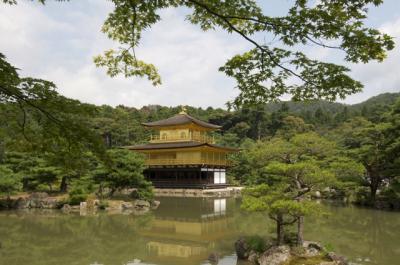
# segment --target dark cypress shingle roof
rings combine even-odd
[[[183,142],[163,143],[154,143],[139,145],[133,146],[129,146],[123,147],[130,150],[146,150],[165,149],[187,148],[206,146],[222,149],[232,151],[239,151],[237,150],[239,149],[226,147],[208,143],[203,143],[192,141],[186,141],[188,142]]]
[[[185,113],[185,114],[180,113],[172,117],[162,120],[153,122],[143,123],[141,124],[148,127],[156,127],[169,126],[182,125],[192,123],[196,124],[202,127],[213,129],[219,129],[222,127],[220,126],[205,122],[195,118]]]

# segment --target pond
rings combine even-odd
[[[234,252],[233,243],[240,235],[257,235],[266,236],[274,231],[275,227],[264,213],[247,213],[240,210],[240,200],[233,198],[220,198],[216,199],[204,198],[160,198],[161,204],[157,210],[145,215],[137,216],[132,215],[99,213],[95,215],[82,216],[78,213],[63,214],[59,211],[0,211],[0,265],[93,265],[140,265],[150,264],[159,265],[190,265],[209,264],[207,258],[210,253],[218,253],[221,258],[218,265],[239,265]],[[322,206],[328,214],[315,220],[306,220],[305,238],[309,240],[318,240],[332,248],[337,252],[350,258],[353,263],[367,265],[400,265],[400,213],[380,211],[351,207],[337,206],[330,204]]]

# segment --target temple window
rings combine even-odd
[[[181,132],[180,137],[182,139],[186,139],[187,137],[186,136],[186,132]]]

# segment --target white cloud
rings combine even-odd
[[[39,60],[45,56],[46,49],[44,49],[47,45],[46,41],[43,37],[50,32],[66,32],[74,30],[71,25],[58,21],[53,20],[46,16],[35,6],[22,3],[20,6],[10,6],[2,4],[0,11],[0,31],[2,36],[2,40],[0,44],[1,50],[6,56],[10,57],[11,61],[19,64],[17,66],[26,68],[27,71],[34,71],[34,69],[41,69],[44,64]]]

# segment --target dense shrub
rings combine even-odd
[[[87,198],[89,194],[88,194],[86,190],[80,187],[78,187],[70,191],[69,196],[69,204],[74,205],[79,205],[81,201],[82,202],[86,201]]]
[[[131,194],[131,197],[135,199],[139,199],[144,200],[151,201],[154,197],[153,187],[152,187],[151,183],[146,181],[146,182],[141,183],[141,186],[137,189],[133,190]]]
[[[248,236],[250,237],[246,238],[246,242],[248,243],[250,249],[256,251],[257,253],[261,253],[265,251],[267,248],[267,244],[265,238],[264,238],[260,236],[257,235],[253,236]]]

